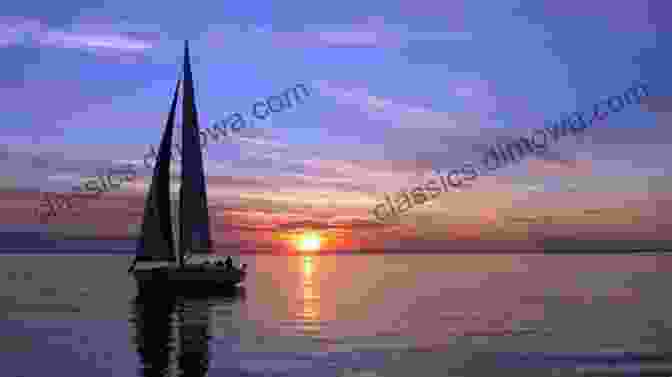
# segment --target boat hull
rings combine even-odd
[[[226,289],[234,288],[244,281],[247,273],[243,270],[234,268],[230,269],[223,267],[202,265],[204,266],[169,267],[157,267],[149,269],[139,269],[132,271],[139,289],[143,291],[150,290],[159,290],[163,291],[167,290],[178,293],[203,293]]]

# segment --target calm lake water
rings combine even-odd
[[[0,375],[9,377],[48,376],[383,376],[523,376],[624,375],[594,370],[612,365],[621,370],[646,368],[656,375],[672,375],[655,369],[668,368],[672,359],[662,351],[672,350],[672,306],[668,297],[672,281],[672,256],[584,255],[439,255],[249,256],[238,258],[250,268],[244,290],[234,296],[205,299],[173,299],[136,298],[135,282],[125,273],[132,256],[29,256],[0,256]],[[644,361],[630,360],[618,352],[638,352]]]

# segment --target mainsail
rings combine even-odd
[[[180,84],[178,79],[170,111],[156,161],[153,176],[145,206],[140,238],[137,245],[137,253],[131,269],[132,269],[137,261],[175,261],[175,250],[172,231],[170,190],[170,156],[175,113]]]
[[[189,55],[188,42],[185,42],[185,49],[183,73],[184,77],[182,119],[182,161],[180,199],[180,234],[179,261],[182,266],[187,252],[196,253],[210,252],[212,245],[209,224],[206,190],[202,156],[197,112],[194,99],[194,90]]]

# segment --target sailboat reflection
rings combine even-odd
[[[190,298],[172,296],[150,297],[140,294],[133,300],[130,321],[135,330],[134,342],[142,365],[138,375],[145,377],[187,376],[192,377],[207,376],[210,360],[209,341],[211,337],[211,307],[216,306],[232,306],[245,299],[245,291],[243,287],[236,287],[218,297]]]

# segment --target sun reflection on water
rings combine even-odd
[[[315,257],[309,256],[304,256],[302,259],[303,268],[302,269],[302,304],[303,302],[302,312],[299,316],[303,319],[303,325],[299,327],[304,331],[314,332],[320,330],[319,321],[320,314],[319,311],[319,287],[317,287],[313,280],[313,276],[315,272]]]
[[[311,280],[313,270],[313,266],[312,257],[310,256],[304,256],[303,259],[303,266],[304,282],[307,280]]]

